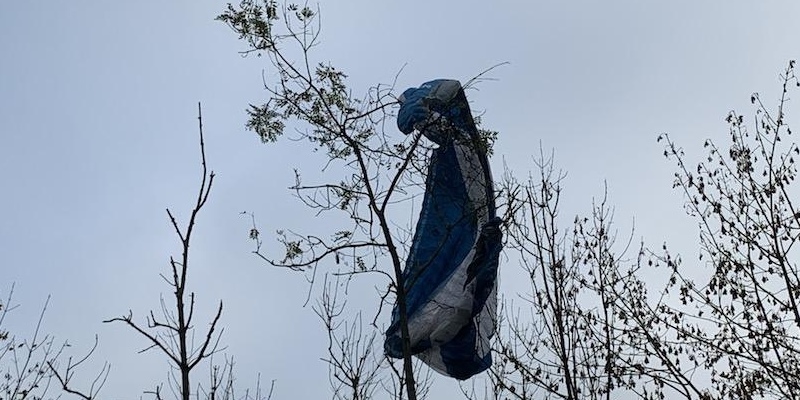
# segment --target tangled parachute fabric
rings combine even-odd
[[[495,331],[497,302],[496,279],[502,240],[500,220],[496,215],[492,178],[484,143],[479,136],[463,89],[458,81],[441,79],[428,82],[419,87],[406,90],[400,98],[401,106],[398,116],[398,128],[407,135],[416,129],[438,146],[431,155],[422,207],[403,274],[411,352],[436,371],[448,376],[463,380],[483,371],[491,365],[490,340]],[[402,358],[403,352],[399,313],[395,305],[390,326],[386,333],[385,350],[390,357]]]

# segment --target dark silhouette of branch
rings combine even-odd
[[[178,371],[179,376],[175,381],[181,400],[189,400],[193,389],[191,385],[190,374],[202,361],[208,360],[220,350],[219,345],[223,330],[218,327],[224,305],[221,300],[200,345],[196,347],[191,343],[194,332],[193,323],[195,312],[195,294],[187,289],[190,244],[199,213],[207,203],[214,181],[215,175],[213,171],[209,171],[206,158],[201,106],[198,102],[198,126],[202,174],[198,192],[186,226],[182,228],[177,219],[170,209],[165,210],[173,228],[182,245],[182,251],[179,259],[169,258],[170,276],[160,275],[171,287],[174,298],[174,308],[170,309],[162,298],[161,302],[162,306],[163,320],[158,320],[151,310],[146,320],[146,327],[141,326],[133,320],[133,312],[129,311],[129,315],[109,319],[103,322],[122,322],[147,339],[150,344],[142,352],[155,348],[168,357],[173,367]],[[162,398],[161,388],[159,384],[153,391],[148,392],[158,399]]]
[[[95,341],[91,349],[81,358],[74,362],[71,357],[67,359],[67,364],[62,372],[59,372],[57,364],[53,361],[48,361],[47,364],[50,370],[61,386],[62,390],[68,393],[79,397],[86,400],[92,400],[97,399],[100,391],[106,382],[110,372],[110,365],[105,363],[101,370],[92,381],[89,388],[86,392],[76,389],[69,383],[74,379],[75,370],[78,368],[90,358],[95,351],[99,343],[98,337],[95,335]]]

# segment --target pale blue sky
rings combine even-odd
[[[163,208],[170,207],[184,218],[200,179],[196,143],[196,103],[202,100],[209,161],[219,179],[198,227],[191,284],[199,295],[199,306],[209,314],[217,299],[225,300],[225,342],[238,361],[240,382],[249,383],[260,371],[265,381],[276,379],[277,398],[328,398],[327,367],[319,360],[326,346],[321,325],[309,308],[301,309],[306,289],[304,277],[265,266],[249,253],[248,222],[237,214],[244,209],[258,214],[265,234],[280,228],[302,229],[319,223],[284,189],[292,183],[294,166],[313,174],[321,165],[303,144],[287,142],[266,146],[244,128],[246,104],[265,99],[260,76],[265,61],[236,54],[245,47],[226,26],[212,20],[226,5],[217,1],[89,1],[51,2],[28,0],[0,4],[0,165],[4,187],[0,199],[0,293],[16,281],[18,309],[7,328],[23,332],[30,328],[47,294],[54,296],[45,322],[48,330],[82,348],[101,335],[97,361],[107,360],[114,366],[104,395],[132,400],[166,376],[166,365],[159,357],[135,354],[146,343],[122,326],[101,324],[101,320],[133,310],[140,315],[158,306],[158,294],[167,290],[157,275],[179,249]],[[468,79],[493,64],[509,61],[468,96],[487,127],[501,131],[492,165],[500,172],[503,158],[514,169],[524,173],[541,144],[547,150],[554,149],[558,166],[568,172],[564,197],[564,223],[588,209],[607,179],[621,232],[627,231],[635,217],[638,235],[655,244],[667,241],[689,256],[696,253],[694,225],[682,212],[680,196],[671,190],[671,166],[663,157],[655,136],[667,131],[694,156],[705,138],[725,138],[727,111],[750,112],[749,94],[758,90],[769,105],[778,99],[778,74],[790,59],[798,57],[800,3],[789,1],[761,2],[625,1],[454,2],[341,0],[321,2],[323,32],[318,57],[349,73],[351,87],[358,92],[377,82],[389,82],[405,66],[397,82],[400,89],[436,78]],[[452,381],[437,379],[435,393],[456,398]],[[517,266],[504,264],[500,279],[507,295],[516,291],[506,278]],[[367,293],[354,304],[372,310],[378,301]]]

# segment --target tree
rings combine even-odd
[[[771,111],[756,92],[750,98],[756,109],[752,125],[747,125],[744,116],[733,111],[727,117],[730,141],[726,148],[708,139],[704,144],[707,154],[706,159],[691,167],[683,151],[666,134],[660,138],[666,142],[665,156],[677,164],[674,186],[686,196],[686,210],[699,224],[701,252],[698,260],[708,273],[698,279],[676,263],[673,267],[675,278],[671,291],[680,295],[680,307],[663,308],[665,318],[661,323],[675,330],[692,349],[710,375],[710,391],[714,398],[769,398],[800,399],[800,308],[797,300],[800,293],[796,245],[800,239],[800,212],[794,199],[797,193],[793,185],[797,176],[796,160],[800,154],[800,149],[791,138],[792,132],[786,120],[790,88],[800,85],[794,71],[796,61],[791,61],[781,75],[782,88],[776,111]]]
[[[498,358],[491,375],[495,398],[511,397],[520,399],[549,398],[577,399],[582,398],[598,399],[610,396],[615,387],[626,385],[611,371],[618,370],[617,359],[621,336],[615,326],[614,302],[607,285],[615,285],[612,275],[619,266],[619,260],[612,251],[611,220],[605,199],[596,206],[591,219],[575,217],[573,228],[564,233],[558,218],[563,175],[555,172],[552,156],[547,158],[542,153],[537,162],[537,174],[520,183],[508,173],[503,190],[513,205],[507,214],[509,241],[507,248],[516,252],[531,286],[530,291],[519,296],[523,306],[518,306],[513,297],[505,302],[501,313],[503,321],[501,334],[496,341]]]
[[[14,307],[12,306],[14,287],[13,284],[4,303],[0,301],[0,367],[0,374],[0,396],[10,399],[43,398],[48,391],[52,377],[47,365],[59,357],[65,346],[57,346],[54,338],[50,335],[40,336],[41,325],[47,306],[46,302],[30,340],[22,340],[2,328],[8,314]]]
[[[209,171],[206,159],[201,107],[198,103],[198,125],[202,175],[198,192],[186,226],[183,230],[170,209],[165,210],[181,244],[181,255],[179,259],[170,257],[168,274],[160,275],[171,287],[174,303],[170,305],[162,298],[160,319],[152,310],[146,317],[144,324],[135,321],[133,311],[129,311],[127,315],[106,320],[105,323],[122,322],[145,338],[149,345],[140,352],[154,349],[160,351],[168,360],[171,368],[168,385],[176,396],[183,400],[189,400],[193,396],[213,399],[232,400],[236,399],[234,381],[234,361],[226,357],[223,365],[213,363],[213,356],[221,352],[220,342],[223,330],[219,325],[224,305],[220,300],[206,331],[199,331],[194,327],[195,307],[195,293],[189,289],[187,282],[190,263],[190,244],[199,214],[208,201],[215,176],[214,171]],[[205,361],[209,361],[210,379],[207,387],[193,383],[192,372]],[[253,392],[247,391],[244,395],[244,400],[262,400],[271,398],[272,388],[264,395],[259,384]],[[163,398],[163,383],[156,385],[150,393],[158,400]],[[202,339],[199,345],[195,345],[194,338],[198,331]]]
[[[84,355],[76,359],[69,355],[67,350],[71,345],[67,342],[58,342],[55,337],[42,331],[43,320],[50,301],[49,296],[43,306],[34,330],[29,338],[22,338],[2,328],[10,312],[17,307],[13,303],[14,285],[12,285],[4,302],[0,298],[0,399],[21,400],[30,399],[35,400],[52,396],[53,388],[78,397],[89,400],[96,398],[103,386],[110,371],[110,365],[106,363],[91,382],[87,391],[76,390],[70,383],[76,372],[93,354],[97,347],[97,337],[92,348]]]
[[[490,373],[492,398],[537,399],[541,398],[580,399],[608,399],[629,396],[645,399],[659,399],[667,393],[681,394],[687,398],[700,398],[702,393],[689,377],[671,365],[669,333],[652,329],[652,321],[657,318],[659,299],[652,296],[640,275],[660,258],[642,245],[631,259],[632,235],[621,245],[617,243],[612,211],[605,192],[600,202],[592,202],[592,213],[587,216],[575,216],[571,227],[563,228],[559,217],[563,174],[556,172],[552,155],[546,158],[542,152],[537,161],[536,172],[525,181],[518,180],[508,171],[501,190],[509,205],[505,217],[509,239],[506,248],[514,253],[530,283],[530,291],[507,297],[500,312],[501,326],[496,342],[497,361]],[[474,391],[464,393],[470,398],[478,398]],[[665,362],[661,366],[655,362],[662,358]]]
[[[236,6],[229,4],[227,10],[217,18],[230,26],[248,46],[241,54],[265,56],[278,77],[276,82],[264,83],[271,98],[263,104],[250,106],[247,127],[257,133],[263,142],[273,142],[284,133],[287,121],[299,121],[306,126],[298,131],[299,139],[310,142],[314,150],[324,152],[328,159],[323,169],[339,176],[321,184],[305,184],[298,171],[293,189],[299,199],[319,215],[342,213],[348,218],[344,225],[325,234],[298,234],[281,229],[277,236],[286,249],[282,261],[262,255],[258,230],[254,226],[250,236],[258,241],[257,254],[270,264],[301,271],[316,270],[321,263],[330,262],[344,266],[346,274],[379,274],[387,279],[389,288],[382,298],[397,301],[403,341],[403,365],[398,377],[409,400],[416,400],[418,396],[408,334],[402,258],[409,235],[407,230],[399,229],[392,212],[422,192],[426,147],[419,135],[401,136],[384,130],[384,124],[392,114],[392,107],[397,103],[393,94],[393,84],[374,86],[358,97],[346,86],[346,74],[329,64],[312,59],[312,49],[318,42],[319,29],[317,12],[306,6],[289,5],[283,6],[273,1],[243,0]],[[323,304],[318,312],[330,330],[331,304]],[[379,266],[388,260],[388,272]],[[294,50],[299,54],[297,60],[291,56]],[[331,368],[341,368],[334,361]]]
[[[410,400],[416,399],[418,390],[408,336],[403,259],[411,234],[398,217],[407,215],[408,204],[423,191],[428,147],[418,134],[402,137],[393,130],[385,130],[385,124],[393,115],[393,108],[397,103],[393,92],[394,84],[378,84],[357,96],[346,84],[346,74],[328,63],[315,60],[311,51],[318,43],[320,29],[316,11],[306,6],[282,5],[274,1],[243,0],[236,6],[229,4],[227,10],[217,18],[228,25],[248,46],[243,55],[266,56],[277,79],[273,82],[264,82],[270,99],[262,105],[250,105],[247,128],[257,133],[263,142],[273,142],[283,135],[288,123],[299,122],[305,126],[297,129],[298,139],[310,142],[314,151],[325,153],[324,171],[332,178],[321,184],[305,184],[298,171],[292,189],[300,200],[319,215],[329,216],[331,223],[341,223],[340,227],[323,234],[299,234],[285,230],[278,231],[278,238],[285,249],[284,259],[275,259],[262,254],[259,230],[254,225],[250,236],[257,241],[256,253],[269,264],[301,271],[312,270],[312,278],[320,265],[331,261],[337,274],[378,274],[386,279],[388,288],[380,300],[397,303],[403,344],[403,365],[397,376]],[[317,311],[330,331],[334,326],[330,322],[331,304],[322,304]],[[482,131],[489,149],[495,132]],[[346,217],[343,223],[335,217],[337,213]],[[323,294],[323,299],[332,300],[336,297]],[[341,366],[335,361],[331,366],[335,370]],[[384,263],[390,264],[388,270],[380,266]]]
[[[615,253],[612,217],[604,196],[589,217],[576,217],[572,230],[560,234],[557,218],[561,176],[553,173],[552,159],[540,158],[538,179],[520,183],[510,177],[502,188],[511,203],[507,219],[510,239],[507,246],[520,252],[519,259],[531,280],[531,292],[522,297],[524,308],[507,302],[501,314],[504,322],[496,350],[500,357],[491,374],[493,398],[607,398],[630,397],[646,399],[678,398],[695,399],[798,399],[800,314],[796,298],[800,291],[797,264],[792,262],[794,245],[800,238],[799,214],[792,198],[796,193],[792,188],[797,172],[795,160],[800,150],[790,139],[786,110],[790,88],[798,85],[792,60],[783,72],[781,96],[775,113],[769,110],[755,93],[750,100],[756,105],[754,133],[748,129],[743,116],[732,111],[727,117],[730,141],[727,150],[708,139],[704,145],[708,156],[691,168],[684,153],[666,134],[658,138],[666,143],[664,155],[678,165],[673,186],[687,195],[686,211],[700,226],[700,266],[688,266],[681,257],[670,254],[665,243],[657,252],[642,245],[631,261],[623,257],[631,242]],[[663,276],[666,285],[660,287],[652,282],[653,276]],[[639,277],[650,276],[648,285]],[[530,319],[519,316],[530,312]]]

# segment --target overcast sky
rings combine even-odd
[[[164,210],[168,206],[185,222],[200,176],[197,148],[196,107],[202,101],[209,163],[219,177],[198,226],[190,284],[199,296],[198,306],[206,319],[219,299],[225,302],[223,341],[238,363],[238,380],[249,384],[259,371],[266,382],[275,378],[277,399],[328,399],[327,367],[320,361],[326,345],[321,324],[309,308],[302,308],[307,288],[304,276],[268,267],[250,253],[249,221],[238,214],[245,210],[257,213],[264,233],[319,224],[285,189],[293,182],[293,168],[317,172],[322,165],[305,144],[287,142],[265,145],[244,129],[246,104],[266,100],[261,79],[264,60],[239,56],[244,46],[225,25],[213,20],[226,4],[218,1],[15,1],[0,4],[0,169],[3,173],[0,200],[0,292],[4,297],[13,282],[20,305],[4,328],[23,334],[29,332],[47,295],[53,295],[46,319],[46,330],[84,350],[99,335],[97,362],[110,361],[113,370],[103,393],[110,398],[135,399],[166,376],[166,363],[154,353],[136,354],[147,343],[123,326],[100,322],[133,310],[136,316],[158,307],[159,293],[170,293],[157,274],[167,267],[168,256],[180,250]],[[683,214],[681,195],[671,190],[671,167],[655,137],[666,131],[696,159],[705,138],[724,139],[727,128],[723,118],[731,108],[752,116],[749,95],[757,90],[768,105],[777,102],[780,72],[790,59],[800,57],[800,3],[793,1],[750,2],[738,1],[604,1],[460,2],[340,0],[320,2],[323,30],[317,56],[345,71],[354,90],[392,81],[397,73],[399,89],[437,78],[468,79],[494,64],[508,61],[468,95],[474,111],[482,113],[485,126],[500,132],[493,160],[494,171],[501,171],[503,160],[520,174],[530,169],[540,146],[555,153],[557,166],[566,172],[563,215],[565,227],[576,213],[587,212],[607,181],[620,232],[628,232],[635,219],[636,237],[656,245],[666,241],[683,254],[696,255],[697,227]],[[442,378],[435,381],[435,395],[456,398],[455,383]],[[500,277],[504,293],[512,296],[516,288],[503,279],[518,266],[502,265]],[[355,306],[373,310],[379,298],[364,295]]]

